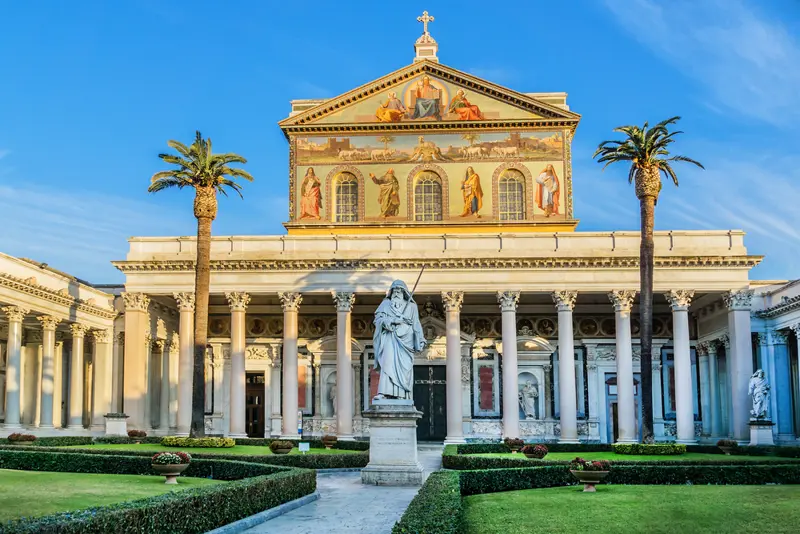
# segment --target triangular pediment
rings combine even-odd
[[[431,315],[420,318],[420,323],[427,342],[430,343],[437,340],[442,339],[446,336],[446,325],[445,321]],[[462,343],[472,344],[475,340],[475,337],[460,330],[460,339]]]
[[[371,82],[291,116],[279,123],[286,132],[311,126],[327,126],[360,124],[385,126],[389,128],[435,123],[468,124],[472,127],[495,126],[500,122],[531,124],[555,124],[574,128],[581,116],[556,105],[545,102],[438,63],[422,61],[400,69]]]

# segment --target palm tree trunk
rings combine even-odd
[[[655,198],[649,195],[640,197],[641,240],[640,249],[640,302],[639,306],[640,316],[641,368],[642,438],[643,443],[652,443],[654,438],[652,383],[652,340],[653,294],[654,242],[653,235]]]

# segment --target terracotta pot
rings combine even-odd
[[[271,449],[274,455],[275,454],[287,454],[291,452],[292,448],[277,448],[275,449]]]
[[[570,470],[572,475],[579,480],[579,482],[584,484],[584,492],[595,492],[596,490],[595,485],[604,479],[608,475],[609,471],[598,471],[576,470]]]
[[[734,447],[726,446],[719,446],[718,448],[723,451],[724,454],[727,455],[731,455],[731,454],[734,449]]]
[[[151,467],[158,473],[165,476],[166,478],[165,484],[177,484],[177,476],[188,468],[190,464],[151,464]]]

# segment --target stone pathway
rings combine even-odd
[[[317,489],[320,494],[320,499],[245,531],[251,533],[310,534],[362,533],[377,534],[390,533],[395,523],[402,515],[419,488],[415,487],[400,487],[368,486],[361,483],[360,472],[342,472],[338,473],[321,473],[317,475]],[[441,458],[442,446],[420,445],[419,460],[425,471],[425,476],[441,467]]]

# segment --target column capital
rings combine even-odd
[[[700,356],[716,355],[716,341],[705,341],[697,344],[696,347],[696,353]]]
[[[664,294],[673,311],[687,311],[694,296],[694,290],[671,290]]]
[[[516,312],[517,306],[520,296],[521,291],[497,291],[497,299],[503,312],[509,311]]]
[[[753,291],[748,289],[746,290],[732,290],[722,295],[723,300],[729,311],[742,311],[744,310],[749,311],[751,307],[753,295]]]
[[[726,350],[726,351],[730,349],[730,338],[728,334],[724,334],[717,340]]]
[[[331,294],[335,305],[338,312],[352,312],[352,307],[355,301],[355,293],[351,292],[336,291],[332,291]]]
[[[651,364],[651,368],[653,372],[660,372],[662,369],[662,363],[659,361],[652,361]]]
[[[250,295],[245,292],[226,292],[225,295],[229,305],[231,311],[245,311],[251,299]]]
[[[89,326],[78,323],[73,323],[69,325],[69,329],[71,333],[73,338],[84,338],[85,334],[89,331]]]
[[[278,295],[281,302],[282,307],[284,311],[292,311],[297,312],[302,301],[302,294],[295,292],[279,292]]]
[[[170,337],[169,346],[169,355],[179,355],[180,351],[180,338],[178,332],[173,332]]]
[[[53,316],[47,315],[39,316],[36,319],[41,323],[43,330],[48,331],[55,331],[56,327],[60,323],[61,319]]]
[[[111,340],[111,331],[108,329],[98,329],[94,330],[90,330],[90,334],[96,344],[109,343]]]
[[[123,299],[126,311],[136,311],[147,312],[150,301],[149,297],[143,293],[133,293],[123,292],[121,295]]]
[[[6,306],[1,308],[7,317],[9,322],[21,322],[30,310],[19,306],[15,306]]]
[[[577,291],[563,290],[558,291],[552,291],[552,297],[553,301],[556,305],[558,311],[573,311],[577,297]]]
[[[193,311],[195,306],[195,294],[192,292],[174,292],[173,296],[177,302],[180,311]]]
[[[464,292],[460,291],[442,291],[441,294],[444,307],[446,311],[454,311],[458,312],[461,310],[463,302]]]
[[[783,345],[787,344],[789,332],[785,330],[770,330],[768,333],[769,344],[774,345]]]
[[[162,352],[166,344],[165,340],[161,339],[155,339],[153,340],[152,341],[152,347]]]
[[[616,312],[630,312],[635,297],[637,292],[634,290],[613,290],[607,295],[614,306]]]

